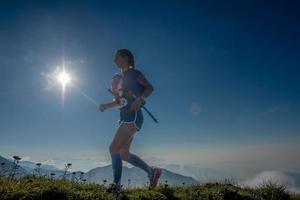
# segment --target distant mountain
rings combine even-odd
[[[123,184],[126,188],[128,185],[128,179],[132,180],[131,181],[130,186],[133,187],[139,187],[147,185],[148,179],[146,172],[145,172],[139,168],[135,167],[130,168],[126,167],[123,166],[121,184]],[[85,176],[86,177],[88,182],[95,183],[103,183],[103,179],[108,181],[108,183],[112,182],[113,177],[112,176],[112,167],[113,166],[110,165],[103,167],[98,167],[91,170],[86,173]],[[194,178],[177,174],[163,168],[161,177],[158,183],[163,183],[167,180],[169,185],[180,185],[184,182],[187,185],[195,184],[200,183],[194,179]]]
[[[37,174],[36,167],[36,163],[28,161],[19,161],[19,166],[15,177],[24,177],[22,176]],[[8,176],[10,173],[12,169],[14,164],[12,159],[7,159],[1,156],[0,157],[0,174],[2,174]],[[63,175],[64,171],[62,170],[57,169],[56,167],[49,165],[42,165],[40,172],[41,176],[42,175],[50,176],[50,173],[55,173],[55,177],[57,178]],[[67,175],[66,178],[71,178],[71,175]]]
[[[12,170],[14,165],[13,161],[5,158],[1,156],[0,157],[0,175],[2,175],[9,176]],[[20,177],[24,176],[28,173],[27,170],[21,167],[18,167],[16,171],[15,177],[17,178]]]
[[[56,174],[52,177],[57,177],[55,178],[61,177],[64,173],[64,171],[52,165],[44,165],[42,164],[39,170],[39,174],[42,175],[46,176],[50,176],[51,172],[52,173]],[[19,165],[23,168],[26,169],[28,175],[29,174],[38,174],[38,170],[37,166],[35,162],[27,161],[20,161]],[[71,177],[71,175],[66,175],[66,178]]]
[[[230,177],[230,174],[214,169],[206,167],[196,166],[185,165],[171,164],[164,164],[159,166],[161,167],[179,174],[181,174],[195,178],[198,182],[203,183],[211,181],[225,180],[223,179]]]
[[[32,169],[30,170],[35,169],[36,169],[37,166],[35,162],[27,161],[20,161],[19,165],[20,163],[20,167],[21,165],[23,168]],[[42,168],[43,169],[51,171],[56,171],[59,170],[57,171],[61,170],[55,167],[56,166],[48,165],[44,165],[43,163]]]

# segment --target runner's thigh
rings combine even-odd
[[[114,137],[111,145],[115,146],[113,147],[119,150],[124,147],[128,146],[129,143],[130,145],[130,139],[131,141],[132,137],[136,131],[136,129],[132,123],[122,123],[118,128]]]

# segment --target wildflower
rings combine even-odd
[[[14,160],[18,161],[22,159],[18,156],[13,156]]]

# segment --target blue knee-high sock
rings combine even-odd
[[[149,165],[136,155],[131,153],[130,152],[128,162],[133,165],[142,169],[146,172],[147,172],[148,176],[151,176],[153,172],[153,170]]]
[[[114,180],[114,184],[115,182],[119,187],[121,183],[122,169],[122,159],[120,154],[111,154],[112,164]]]

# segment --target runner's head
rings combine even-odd
[[[122,68],[122,69],[129,66],[130,67],[135,68],[134,57],[130,50],[126,49],[118,49],[115,55],[115,59],[114,60],[116,64],[119,67],[117,68]]]

